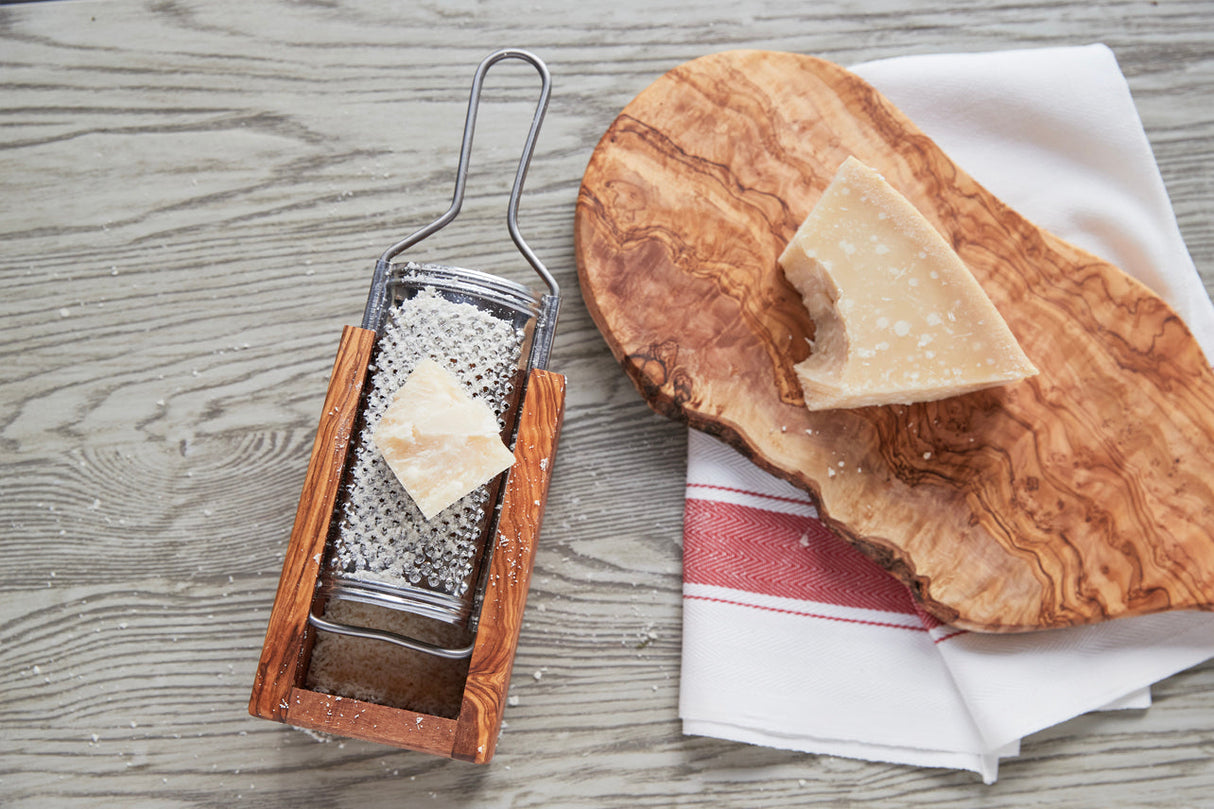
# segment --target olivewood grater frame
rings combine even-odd
[[[452,204],[445,215],[387,249],[377,262],[362,326],[343,330],[274,603],[249,705],[250,714],[305,728],[478,763],[489,762],[495,751],[564,410],[565,377],[546,371],[561,297],[557,283],[523,239],[517,225],[518,202],[550,94],[550,77],[544,62],[526,51],[507,49],[491,53],[479,66],[473,79]],[[334,543],[340,540],[344,491],[349,492],[360,442],[366,444],[368,395],[379,370],[380,349],[395,311],[422,294],[480,308],[516,328],[518,361],[510,398],[498,409],[515,456],[514,465],[479,493],[482,543],[466,566],[463,603],[439,606],[445,620],[465,622],[471,639],[466,646],[445,647],[373,628],[350,626],[326,620],[324,609],[329,600],[344,599],[387,607],[416,595],[408,585],[384,587],[345,578],[333,569]],[[478,105],[484,77],[492,65],[507,58],[528,62],[540,73],[541,91],[508,203],[507,222],[512,240],[547,288],[538,295],[510,281],[455,267],[392,262],[398,254],[438,231],[457,216],[463,200]],[[312,690],[305,685],[317,630],[354,635],[449,658],[468,656],[468,667],[457,716],[450,718]],[[417,600],[421,604],[452,599],[422,592]]]

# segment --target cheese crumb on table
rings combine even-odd
[[[488,404],[469,395],[457,378],[431,359],[419,362],[384,413],[372,436],[388,465],[427,519],[431,519],[445,508],[512,465],[515,457],[501,440],[497,418]]]
[[[810,356],[795,367],[808,409],[814,410],[931,401],[1023,379],[1037,372],[994,305],[957,254],[924,217],[874,170],[849,156],[778,260],[789,280],[800,293],[816,328]]]

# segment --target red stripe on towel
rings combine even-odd
[[[902,624],[828,615],[806,611],[782,609],[773,607],[762,606],[733,600],[694,595],[684,595],[683,598],[687,600],[696,600],[737,606],[777,613],[824,620],[914,631],[928,631],[924,626],[910,626]]]
[[[685,501],[684,528],[684,581],[691,583],[723,587],[766,595],[858,608],[924,615],[915,606],[909,591],[882,568],[827,530],[820,520],[723,502],[689,499]]]
[[[689,482],[685,485],[689,489],[702,489],[742,494],[748,497],[801,505],[809,507],[813,506],[808,499],[766,494],[739,488],[710,484]]]

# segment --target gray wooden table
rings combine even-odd
[[[1132,88],[1197,267],[1214,284],[1214,3],[1133,0],[922,3],[894,0],[778,4],[728,0],[591,3],[519,2],[62,1],[0,7],[0,740],[0,804],[11,807],[184,806],[803,806],[1214,806],[1214,665],[1201,666],[1158,684],[1150,711],[1081,718],[1031,737],[990,788],[971,774],[817,757],[681,735],[677,711],[680,641],[680,548],[685,430],[650,413],[613,361],[577,294],[571,221],[580,177],[595,142],[625,103],[669,67],[717,49],[758,47],[810,53],[844,64],[900,54],[1105,42],[1115,50]],[[569,378],[569,408],[501,741],[493,764],[482,768],[355,741],[326,741],[246,715],[246,703],[340,327],[359,321],[373,262],[381,249],[446,208],[470,71],[485,54],[504,45],[532,48],[550,63],[556,89],[521,211],[522,230],[568,291],[552,367]],[[486,97],[465,213],[418,256],[526,278],[501,222],[534,74],[504,69]]]

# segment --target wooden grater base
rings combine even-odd
[[[249,705],[251,715],[314,730],[477,763],[487,763],[495,752],[545,505],[564,411],[565,377],[536,369],[529,374],[515,445],[515,459],[503,501],[480,619],[458,716],[451,719],[313,691],[304,687],[315,631],[308,622],[329,528],[349,450],[376,335],[373,331],[348,326],[343,331],[279,583]]]

